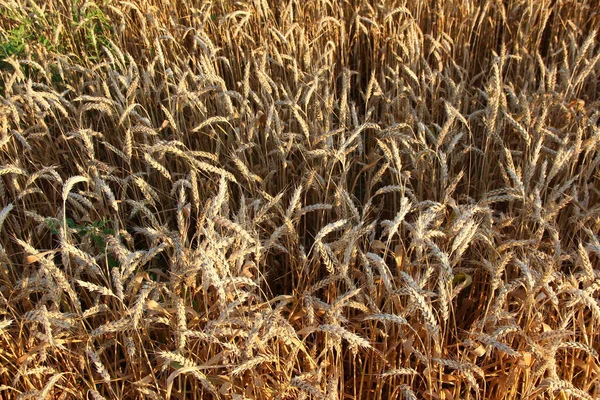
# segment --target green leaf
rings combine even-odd
[[[109,254],[107,257],[107,263],[110,268],[116,267],[120,267],[120,262],[113,257],[113,256]]]

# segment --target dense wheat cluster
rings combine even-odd
[[[5,399],[553,399],[597,399],[600,395],[600,126],[600,8],[596,0],[396,0],[228,1],[196,2],[161,0],[3,0],[0,14],[0,396]]]

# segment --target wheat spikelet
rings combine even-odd
[[[166,179],[171,180],[171,175],[167,169],[155,159],[148,153],[144,153],[144,158],[147,163],[153,168],[163,175]]]
[[[81,314],[82,318],[84,318],[84,319],[109,310],[108,306],[106,304],[102,303],[95,306],[93,306],[88,309]]]
[[[573,73],[577,70],[579,66],[583,61],[587,55],[588,50],[591,48],[595,41],[597,30],[592,30],[588,36],[578,50],[578,55],[576,60],[571,70]]]
[[[149,283],[144,283],[140,291],[139,292],[131,310],[131,323],[136,330],[140,321],[146,304],[146,300],[151,293],[154,288],[154,285]]]
[[[361,292],[362,288],[356,288],[351,290],[350,290],[343,294],[337,297],[331,305],[331,307],[328,312],[332,314],[337,312],[342,307],[347,306],[351,298],[357,296]]]
[[[417,371],[411,368],[400,368],[396,369],[392,369],[385,372],[381,374],[381,376],[386,377],[390,376],[407,375],[414,375],[418,373]]]
[[[48,314],[47,307],[44,305],[35,310],[25,313],[25,319],[31,321],[35,321],[41,323],[44,329],[45,334],[43,340],[47,342],[50,346],[57,346],[53,335],[53,331]]]
[[[413,391],[411,390],[410,386],[409,386],[405,384],[400,384],[402,385],[399,385],[401,392],[404,398],[408,400],[415,400],[418,398],[417,397]]]
[[[560,391],[579,399],[588,400],[593,400],[593,397],[584,391],[573,386],[570,382],[556,378],[551,378],[546,380],[547,384],[547,390],[554,392]]]
[[[105,180],[100,178],[98,175],[94,180],[94,182],[96,186],[100,191],[104,193],[106,197],[111,208],[118,212],[118,204],[112,190]]]
[[[7,326],[8,327],[15,321],[11,319],[5,319],[1,321],[0,322],[0,333],[4,333],[2,332],[6,330]]]
[[[394,287],[392,274],[384,260],[378,255],[374,253],[366,253],[366,258],[376,267],[380,274],[380,276],[388,293],[394,292]]]
[[[199,371],[200,368],[191,360],[179,354],[166,351],[158,351],[158,356],[171,363],[179,364],[181,367],[167,378],[167,390],[166,398],[170,398],[170,392],[171,392],[174,379],[179,375],[183,373],[191,373],[202,385],[206,389],[215,395],[217,392],[214,386],[203,373]]]
[[[29,174],[23,169],[10,165],[6,165],[1,167],[0,168],[0,176],[8,174],[12,174],[28,176]]]
[[[166,69],[166,66],[164,54],[161,45],[160,40],[161,39],[157,37],[154,42],[154,48],[156,51],[157,57],[159,62],[163,69]]]
[[[337,259],[333,251],[329,245],[320,242],[316,242],[315,246],[316,246],[319,255],[325,266],[329,276],[337,276],[335,268],[337,264]]]
[[[86,393],[90,394],[93,400],[105,400],[107,399],[100,394],[100,393],[93,389],[91,389]]]
[[[578,248],[578,254],[580,258],[582,267],[583,267],[585,279],[584,282],[588,282],[592,281],[596,278],[597,274],[594,269],[591,262],[587,252],[584,247],[580,242]],[[0,228],[2,220],[0,216]]]
[[[87,103],[81,106],[79,110],[80,116],[80,118],[83,118],[83,114],[88,111],[97,111],[101,113],[103,113],[107,115],[107,117],[113,117],[113,109],[108,105],[107,104],[98,102],[99,103]]]
[[[0,211],[0,232],[2,228],[4,223],[4,222],[8,215],[13,209],[14,208],[12,203],[10,203]]]
[[[335,222],[334,222],[328,224],[320,230],[315,238],[315,243],[320,243],[325,236],[335,231],[343,228],[347,223],[347,219],[342,219]]]
[[[298,216],[302,216],[312,212],[319,211],[328,211],[332,209],[333,209],[333,205],[329,204],[322,203],[319,203],[315,204],[303,207],[298,211]]]
[[[111,275],[112,283],[115,288],[116,293],[115,294],[118,299],[122,301],[124,301],[124,293],[123,280],[119,268],[113,267],[111,270]],[[121,257],[124,261],[127,257]]]
[[[81,304],[78,297],[76,293],[69,283],[69,280],[65,272],[61,269],[57,268],[53,261],[45,257],[41,257],[40,260],[42,267],[49,272],[49,273],[56,282],[56,287],[52,289],[60,288],[63,291],[67,293],[73,304],[77,312],[81,312]]]
[[[581,302],[588,307],[589,307],[592,312],[593,317],[596,319],[600,318],[600,307],[597,302],[587,291],[578,289],[571,289],[567,292],[573,296],[571,300],[569,301],[568,306],[574,306]]]
[[[408,321],[404,318],[397,315],[391,314],[371,314],[364,318],[364,320],[374,320],[386,322],[390,322],[401,325],[408,325]]]
[[[131,104],[122,112],[118,122],[118,126],[124,125],[123,124],[124,122],[131,113],[139,104],[135,103],[134,103],[132,104]]]
[[[208,118],[198,125],[191,130],[191,132],[198,132],[207,126],[210,126],[216,123],[229,123],[229,119],[225,117],[219,116],[214,116],[209,118]]]
[[[360,213],[353,200],[349,193],[344,189],[340,188],[336,193],[336,197],[341,197],[341,199],[350,211],[350,213],[352,217],[355,221],[360,221]]]
[[[389,185],[379,189],[375,192],[374,197],[377,196],[384,194],[392,193],[401,192],[401,193],[405,191],[405,187],[400,185]]]
[[[111,144],[105,141],[102,141],[102,144],[107,148],[117,155],[122,159],[127,162],[132,158],[130,157],[129,157],[124,153],[120,150],[115,147]]]
[[[177,323],[176,340],[177,338],[177,347],[180,352],[184,349],[186,345],[187,327],[185,305],[183,301],[179,296],[175,296],[176,313]]]
[[[483,333],[480,333],[475,335],[479,341],[485,344],[493,347],[503,352],[512,357],[520,357],[521,355],[520,353],[504,343],[501,342],[488,335]]]
[[[285,215],[286,219],[291,219],[301,205],[301,197],[303,189],[303,185],[299,185],[294,191],[287,209],[286,210]]]
[[[294,104],[292,107],[292,111],[295,118],[298,122],[300,126],[305,138],[308,143],[310,143],[310,129],[308,124],[305,119],[301,116],[300,112],[300,108],[298,105]]]
[[[86,353],[88,357],[92,362],[96,370],[100,375],[105,383],[110,386],[111,380],[111,376],[95,351],[91,349],[86,349]]]
[[[479,387],[473,375],[473,372],[477,374],[481,378],[485,378],[485,373],[481,368],[476,365],[469,362],[457,361],[458,360],[444,359],[434,358],[431,360],[440,364],[451,368],[460,372],[462,376],[464,376],[473,387],[477,388]]]
[[[173,130],[177,133],[179,132],[178,126],[172,114],[164,105],[160,104],[161,109],[167,118],[167,119]]]
[[[54,387],[58,382],[60,380],[64,377],[62,373],[57,373],[59,374],[54,374],[48,381],[44,387],[39,393],[39,398],[47,398],[47,397]]]
[[[82,264],[89,267],[94,273],[99,274],[100,272],[99,266],[92,256],[69,243],[65,237],[61,238],[62,253],[66,256],[73,255],[78,263]]]
[[[338,325],[325,324],[323,325],[319,325],[316,330],[320,331],[330,333],[345,340],[349,342],[351,346],[355,347],[370,348],[372,347],[369,341],[353,333]]]
[[[151,205],[154,205],[161,200],[158,195],[154,189],[142,178],[138,176],[133,176],[133,180],[136,185],[142,192],[145,198]]]
[[[388,242],[389,244],[392,238],[398,231],[398,229],[404,219],[413,206],[409,199],[403,196],[400,202],[400,209],[396,215],[393,221],[384,220],[380,223],[384,226],[384,230],[381,236],[388,236]],[[383,188],[378,190],[375,195],[386,193],[386,190],[389,190],[389,186],[388,188],[382,191]]]
[[[97,292],[101,294],[106,296],[117,297],[109,288],[93,284],[93,283],[88,282],[79,280],[75,280],[79,285],[93,292]]]
[[[248,242],[252,243],[256,243],[256,240],[245,230],[238,224],[234,222],[220,216],[214,216],[213,218],[214,222],[221,226],[225,227],[233,231],[241,237]]]
[[[155,130],[147,126],[138,124],[130,128],[131,133],[143,133],[148,136],[157,136],[158,132]],[[133,137],[132,135],[132,139],[133,141]]]
[[[271,362],[275,362],[277,361],[275,357],[268,355],[261,355],[245,362],[233,369],[231,373],[234,375],[240,375],[246,371],[254,369],[261,364]]]
[[[257,175],[252,173],[245,164],[245,163],[236,156],[235,156],[231,158],[233,162],[247,180],[251,182],[261,183],[262,182],[262,178],[261,177]]]
[[[591,346],[584,343],[578,342],[563,342],[559,344],[558,348],[564,348],[578,350],[583,351],[589,354],[595,358],[596,360],[600,359],[597,351]]]
[[[224,176],[228,180],[232,182],[237,183],[237,181],[233,174],[223,169],[195,159],[188,158],[188,159],[194,167],[206,172],[213,173],[220,176]]]
[[[92,337],[99,336],[110,333],[124,332],[131,328],[132,322],[131,318],[125,316],[124,318],[114,321],[109,322],[98,327],[91,331],[90,334]],[[92,315],[88,315],[88,317]]]
[[[432,334],[437,341],[439,334],[439,327],[432,310],[430,305],[422,294],[411,286],[408,287],[408,288],[417,307],[421,312],[426,322],[426,326],[428,331]]]
[[[290,384],[298,388],[302,391],[311,395],[315,398],[319,400],[323,400],[326,398],[322,391],[317,387],[303,380],[298,377],[293,377]]]
[[[75,184],[82,182],[89,182],[89,178],[82,176],[73,176],[75,177],[70,177],[65,183],[63,186],[62,196],[63,202],[63,209],[66,210],[66,201],[69,194],[69,193]],[[64,220],[66,221],[66,216],[64,216]]]
[[[148,218],[152,227],[156,227],[160,226],[158,221],[153,212],[150,211],[144,202],[136,201],[127,198],[126,202],[132,209],[130,213],[130,218],[134,218],[137,214],[141,213]]]
[[[459,259],[475,236],[479,226],[474,220],[468,220],[459,232],[455,237],[451,249],[451,253],[454,253],[454,259]]]

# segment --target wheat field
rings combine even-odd
[[[596,0],[320,0],[187,2],[180,0],[0,0],[0,395],[1,399],[430,399],[600,399],[600,6]]]

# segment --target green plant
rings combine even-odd
[[[66,223],[69,228],[75,231],[75,233],[80,239],[89,238],[99,252],[105,252],[106,248],[106,235],[114,235],[114,229],[110,226],[110,222],[111,221],[104,217],[99,220],[91,222],[78,223],[71,218],[66,218]],[[58,235],[60,231],[60,223],[57,219],[47,218],[46,220],[46,224],[52,234]],[[117,266],[118,262],[109,254],[107,260],[109,266]]]
[[[20,57],[24,54],[26,45],[36,43],[41,45],[47,49],[52,51],[52,45],[45,33],[51,25],[45,15],[39,12],[24,13],[20,13],[14,10],[5,9],[0,15],[8,20],[8,25],[13,27],[2,32],[2,39],[0,42],[0,62],[11,56]]]
[[[61,47],[55,48],[48,38],[47,33],[52,29],[52,25],[44,15],[40,13],[35,13],[21,14],[13,10],[4,9],[0,14],[0,18],[4,18],[9,22],[5,25],[12,26],[8,29],[0,30],[0,70],[9,71],[13,68],[5,60],[10,57],[20,59],[25,58],[27,46],[38,45],[49,51],[64,51]],[[23,72],[27,78],[34,78],[32,68],[28,65],[21,66]],[[4,92],[4,79],[0,76],[0,92]],[[52,73],[53,84],[57,82],[57,77]]]
[[[0,61],[10,56],[14,55],[18,56],[23,52],[25,48],[25,44],[28,37],[27,26],[24,24],[12,29],[5,33],[5,37],[0,44]]]
[[[84,47],[91,61],[97,61],[101,56],[99,44],[108,48],[112,47],[107,37],[110,31],[110,24],[108,19],[102,10],[95,3],[89,3],[79,4],[75,0],[73,4],[72,25],[74,30],[83,32],[81,34],[84,40]]]

